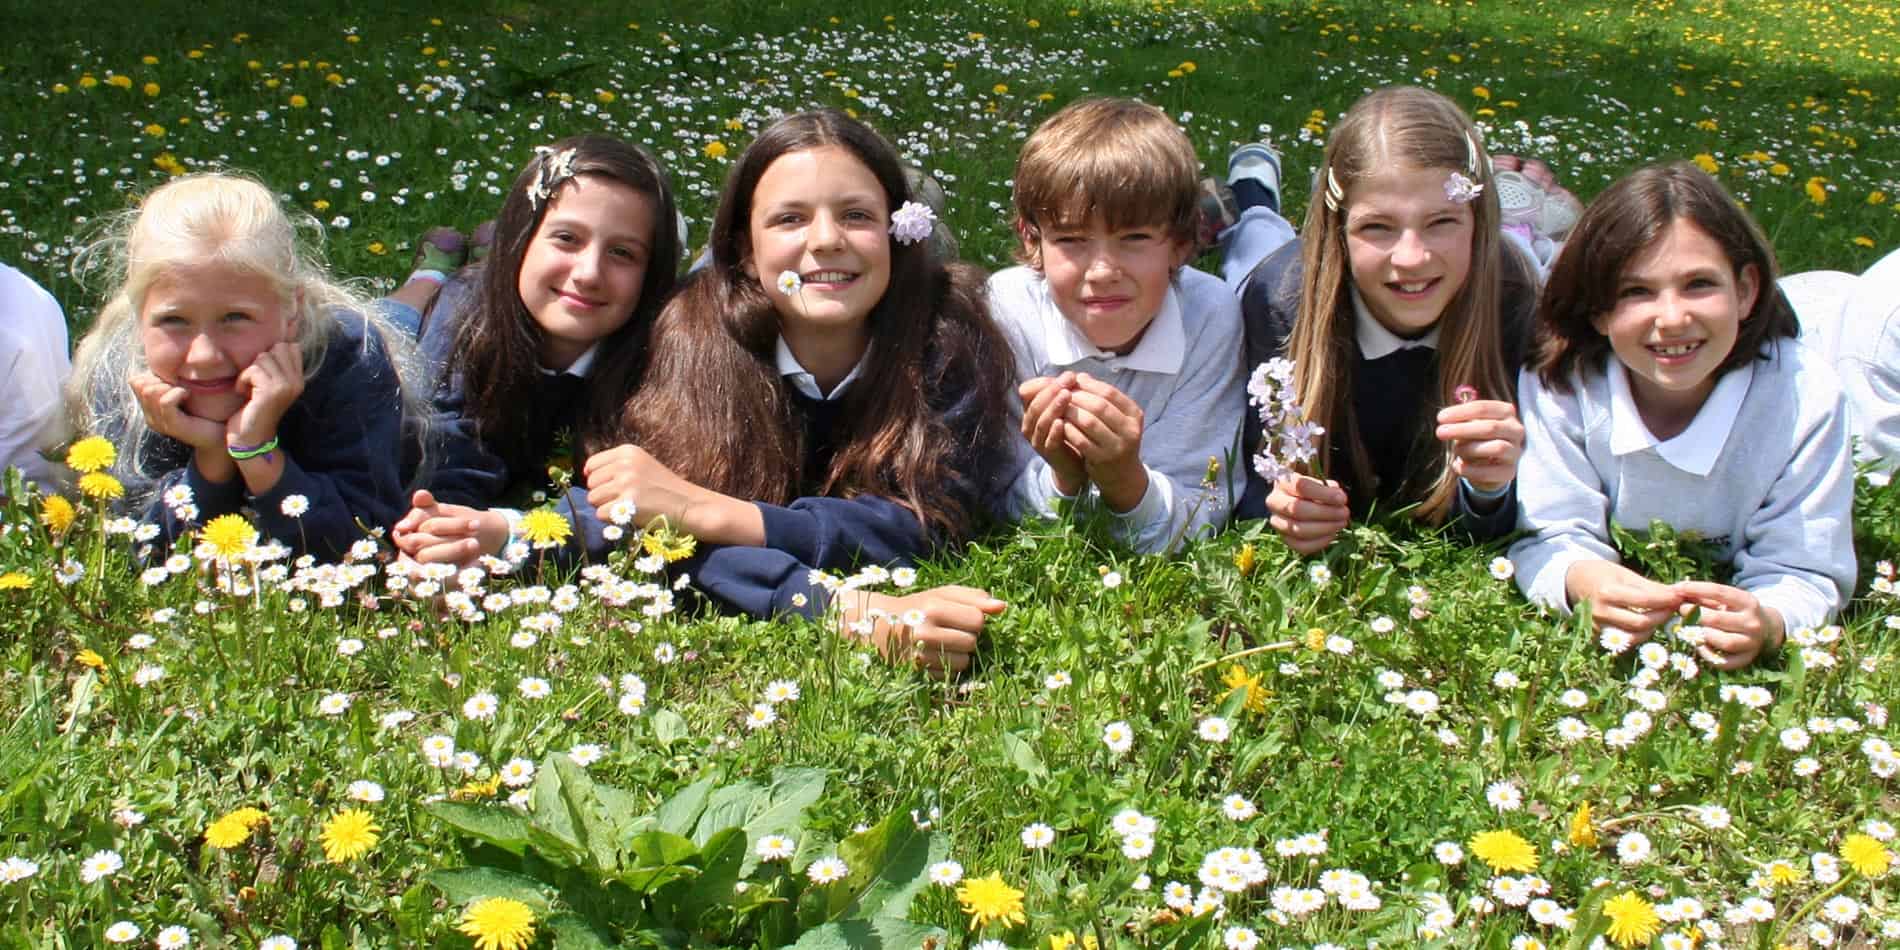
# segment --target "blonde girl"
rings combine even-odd
[[[1252,470],[1236,517],[1266,517],[1290,546],[1303,554],[1324,550],[1353,517],[1410,506],[1412,518],[1434,525],[1457,519],[1479,538],[1501,535],[1515,522],[1513,484],[1525,436],[1513,404],[1513,381],[1536,292],[1530,266],[1500,242],[1498,203],[1488,156],[1475,126],[1449,98],[1421,88],[1392,87],[1373,92],[1352,105],[1330,137],[1299,242],[1282,248],[1257,267],[1242,294],[1248,368],[1280,355],[1294,360],[1294,389],[1308,419],[1322,426],[1317,459],[1326,477],[1288,473],[1271,480]],[[1248,459],[1258,452],[1266,435],[1256,415],[1250,412],[1245,436]]]
[[[68,396],[81,430],[106,436],[119,447],[117,473],[128,488],[127,501],[172,538],[192,524],[250,507],[263,534],[321,558],[338,559],[370,528],[389,526],[401,511],[405,407],[419,396],[398,370],[408,349],[361,298],[331,280],[298,239],[299,224],[263,184],[237,174],[214,173],[181,177],[153,191],[81,263],[108,272],[115,283],[92,330],[79,345]]]

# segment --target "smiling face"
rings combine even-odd
[[[1451,169],[1396,167],[1356,180],[1349,191],[1345,214],[1346,242],[1352,280],[1372,315],[1387,329],[1403,337],[1417,337],[1432,328],[1464,285],[1470,270],[1475,220],[1471,205],[1450,200],[1444,190]]]
[[[542,332],[539,360],[547,369],[564,370],[594,344],[618,330],[630,320],[639,301],[650,255],[656,217],[653,199],[629,186],[605,177],[582,174],[571,179],[557,190],[526,250],[517,276],[517,291],[524,306]]]
[[[1740,326],[1754,306],[1760,282],[1752,264],[1736,273],[1717,241],[1689,220],[1677,218],[1651,243],[1632,257],[1619,277],[1614,308],[1591,321],[1628,371],[1633,396],[1646,423],[1659,435],[1696,414],[1719,378],[1718,370],[1734,348]]]
[[[1099,219],[1077,226],[1044,228],[1029,256],[1039,262],[1052,296],[1064,317],[1096,347],[1122,354],[1132,350],[1163,305],[1174,271],[1185,263],[1192,251],[1186,242],[1169,237],[1160,226],[1113,229]]]
[[[885,191],[871,169],[843,147],[825,146],[786,153],[772,162],[760,177],[752,195],[749,226],[751,272],[765,289],[782,319],[782,331],[792,349],[802,352],[801,341],[817,334],[867,336],[867,317],[883,297],[891,278],[890,206]],[[779,278],[788,271],[799,275],[800,289],[787,294]]]
[[[218,422],[226,421],[244,405],[248,396],[237,389],[238,377],[260,354],[295,334],[293,313],[273,282],[263,276],[220,263],[209,262],[169,268],[159,275],[146,290],[139,315],[144,356],[151,372],[162,380],[189,392],[183,407],[191,415]]]

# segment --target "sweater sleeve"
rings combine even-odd
[[[1815,358],[1796,376],[1799,402],[1809,403],[1786,465],[1771,485],[1762,505],[1747,518],[1735,557],[1734,585],[1755,595],[1763,605],[1779,610],[1788,631],[1823,626],[1853,592],[1856,575],[1851,516],[1854,474],[1849,458],[1849,429],[1838,388]],[[1790,340],[1781,344],[1786,360],[1798,346]]]
[[[448,366],[459,324],[472,300],[469,286],[460,278],[445,285],[425,318],[418,347],[438,379],[431,401],[431,466],[426,485],[441,502],[486,508],[502,497],[511,484],[507,462],[485,445],[474,421],[467,413],[467,401],[460,374]]]
[[[1572,565],[1591,560],[1619,561],[1608,534],[1610,504],[1602,481],[1584,449],[1589,423],[1578,393],[1562,394],[1549,391],[1530,369],[1520,374],[1519,390],[1526,433],[1526,451],[1520,462],[1517,489],[1519,526],[1532,534],[1514,543],[1509,552],[1520,588],[1533,603],[1569,613],[1566,576]]]
[[[1266,501],[1273,487],[1254,470],[1252,461],[1264,442],[1264,429],[1257,413],[1245,397],[1245,381],[1255,367],[1283,353],[1297,311],[1301,277],[1299,242],[1290,242],[1262,261],[1250,276],[1239,299],[1244,341],[1242,373],[1242,432],[1241,457],[1234,462],[1244,470],[1245,484],[1232,516],[1237,520],[1269,517]]]

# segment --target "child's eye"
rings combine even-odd
[[[877,216],[868,210],[860,209],[853,209],[846,212],[845,217],[848,220],[861,222],[874,220]]]
[[[613,247],[611,253],[618,257],[631,261],[637,261],[641,259],[639,248],[623,245]]]
[[[246,313],[241,311],[231,311],[224,314],[221,319],[228,323],[242,322],[250,320],[250,316]]]
[[[1617,295],[1618,299],[1634,299],[1643,297],[1649,295],[1649,288],[1638,285],[1630,285],[1622,288],[1618,290]]]

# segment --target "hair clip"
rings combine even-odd
[[[1338,182],[1330,165],[1326,169],[1327,188],[1324,198],[1326,206],[1330,211],[1338,212],[1344,200],[1343,189]]]
[[[928,238],[932,233],[935,221],[935,214],[928,205],[915,201],[906,201],[892,214],[889,232],[898,243],[909,245]]]
[[[1474,183],[1462,173],[1454,171],[1450,173],[1444,184],[1444,192],[1447,199],[1458,204],[1466,204],[1479,197],[1484,189],[1484,185]]]
[[[1468,151],[1467,171],[1474,177],[1483,177],[1483,171],[1480,167],[1479,160],[1481,150],[1472,131],[1468,129],[1465,133],[1465,140]]]
[[[572,163],[577,150],[573,147],[558,151],[549,146],[536,146],[535,150],[541,166],[528,190],[531,206],[538,211],[544,202],[548,201],[561,184],[575,175]]]

